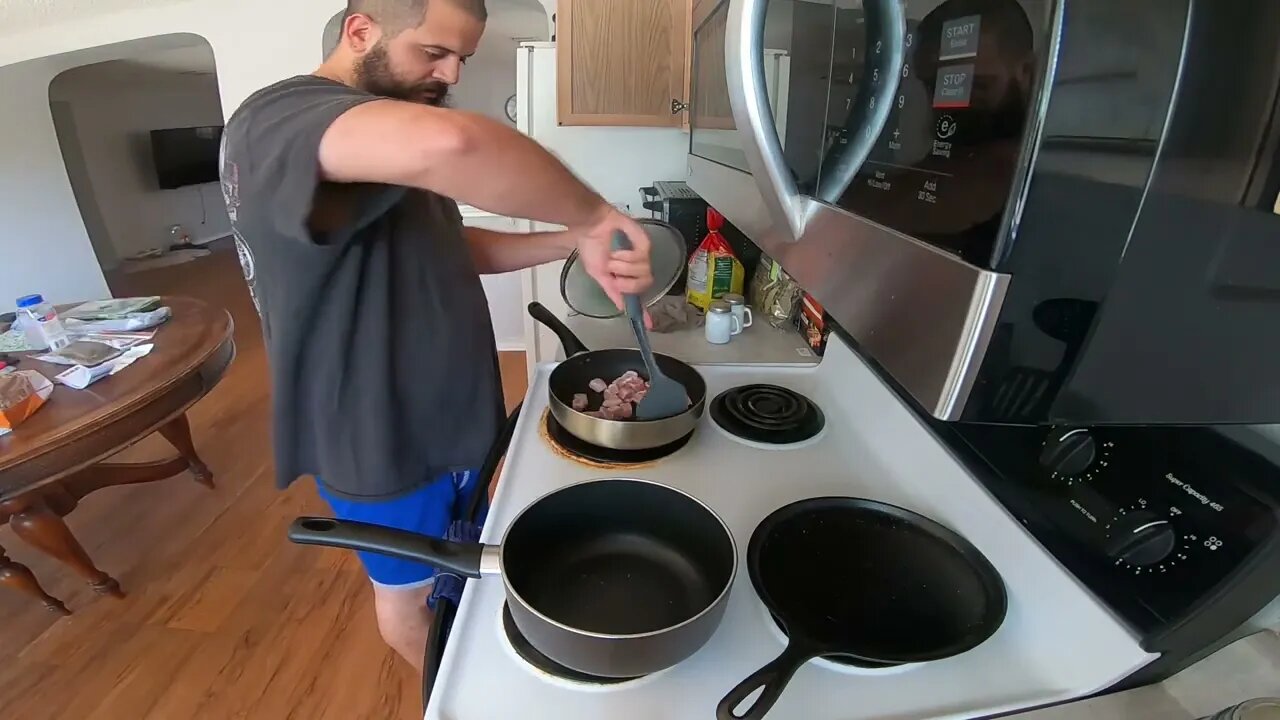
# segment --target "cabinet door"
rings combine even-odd
[[[690,6],[688,0],[560,0],[557,9],[558,122],[562,125],[599,125],[681,127],[685,113],[672,111],[673,101],[684,102],[686,95],[687,48],[690,31]]]

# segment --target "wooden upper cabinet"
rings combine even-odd
[[[686,124],[688,112],[673,109],[673,103],[687,103],[688,94],[693,0],[559,0],[557,7],[557,30],[558,118],[561,125],[594,125],[680,127]]]

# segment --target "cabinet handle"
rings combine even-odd
[[[671,104],[671,114],[675,115],[689,110],[689,103],[683,102],[677,99],[672,99]]]

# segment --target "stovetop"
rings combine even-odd
[[[734,534],[743,558],[723,623],[708,644],[681,665],[641,679],[607,685],[556,678],[521,658],[503,630],[504,587],[496,577],[468,583],[425,716],[428,720],[557,719],[670,720],[711,718],[723,694],[782,652],[786,640],[753,590],[744,564],[747,542],[757,524],[777,508],[802,498],[832,495],[865,497],[906,507],[951,527],[976,545],[1002,574],[1010,597],[1007,619],[991,640],[965,655],[937,662],[883,669],[848,667],[829,660],[813,661],[799,671],[769,716],[781,719],[832,720],[981,717],[1082,696],[1105,688],[1153,660],[1128,630],[1047,553],[968,472],[937,438],[851,350],[833,337],[823,363],[817,367],[741,366],[701,367],[711,398],[737,385],[772,384],[799,392],[820,406],[825,422],[819,436],[795,446],[772,448],[735,439],[705,416],[687,446],[655,462],[624,470],[606,470],[574,461],[552,447],[542,430],[551,365],[540,367],[533,378],[482,540],[495,544],[522,508],[553,488],[596,477],[628,476],[668,483],[697,497],[719,512]]]
[[[735,438],[765,449],[782,449],[775,446],[797,445],[815,440],[825,431],[825,417],[818,402],[789,388],[767,384],[752,384],[734,387],[722,392],[711,401],[709,413],[713,422],[722,430]]]

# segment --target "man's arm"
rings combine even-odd
[[[334,182],[366,182],[421,188],[500,215],[562,225],[581,233],[577,242],[585,268],[618,306],[622,307],[622,293],[640,293],[652,283],[649,265],[650,240],[637,222],[616,210],[572,174],[559,160],[523,134],[478,114],[390,100],[367,101],[343,113],[327,129],[318,148],[322,178]],[[611,237],[619,230],[629,237],[633,251],[612,252]]]
[[[464,232],[477,271],[482,274],[497,274],[515,271],[567,258],[575,248],[577,235],[571,231],[549,232],[525,234],[499,232],[473,227],[465,227]]]
[[[336,182],[369,182],[422,188],[497,214],[574,227],[593,224],[609,211],[609,205],[538,144],[517,131],[478,114],[391,100],[367,102],[343,113],[325,132],[319,150],[320,167],[325,179]]]

